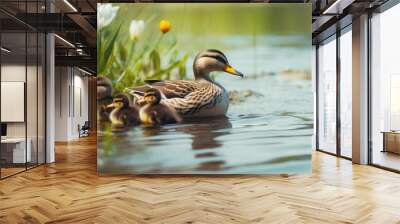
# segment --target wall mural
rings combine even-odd
[[[98,4],[97,58],[99,75],[97,85],[98,97],[98,172],[120,174],[242,174],[309,173],[311,169],[311,136],[313,132],[313,98],[311,76],[311,4],[245,4],[143,3],[126,3],[114,4]]]

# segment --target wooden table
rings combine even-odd
[[[383,133],[383,148],[382,152],[390,152],[398,154],[400,154],[400,131],[384,131],[380,133]]]

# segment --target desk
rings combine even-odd
[[[381,133],[383,133],[383,151],[381,152],[390,152],[398,154],[400,154],[400,132],[396,131],[386,131]]]
[[[25,138],[3,138],[5,139],[1,139],[1,143],[2,151],[1,153],[2,159],[5,159],[7,163],[20,163],[31,162],[31,145],[32,143],[30,138],[27,138],[27,140],[25,143]],[[26,149],[26,153],[25,150],[25,146],[26,142],[28,143]]]

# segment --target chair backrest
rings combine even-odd
[[[90,127],[90,125],[89,121],[85,121],[84,126],[83,124],[82,129],[89,129]]]

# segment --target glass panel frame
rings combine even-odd
[[[9,94],[18,94],[14,97],[20,102],[23,101],[23,118],[19,116],[12,119],[1,118],[2,125],[6,125],[7,132],[2,138],[1,142],[2,160],[3,162],[1,170],[2,178],[16,174],[26,170],[27,168],[27,162],[29,162],[31,157],[29,145],[27,139],[26,93],[27,87],[26,83],[27,79],[27,31],[25,30],[21,32],[2,32],[1,37],[1,44],[3,48],[6,47],[7,51],[2,50],[1,71],[1,83],[2,99],[9,97],[4,95],[6,90],[18,89],[20,90]],[[0,111],[7,113],[8,108],[4,108],[0,104]],[[8,86],[8,89],[2,89]],[[23,93],[20,92],[22,89]]]
[[[398,119],[399,109],[398,101],[393,101],[394,98],[398,98],[400,87],[400,83],[396,80],[400,80],[400,65],[397,61],[397,53],[400,49],[398,43],[399,33],[392,27],[396,27],[396,23],[400,17],[400,3],[392,7],[388,7],[369,18],[370,27],[369,36],[371,40],[370,45],[370,67],[369,90],[370,94],[369,103],[369,140],[371,143],[369,146],[369,164],[396,172],[400,172],[400,119]],[[385,4],[381,7],[385,8]]]
[[[350,25],[342,30],[339,38],[340,44],[339,56],[340,66],[339,65],[340,71],[340,89],[339,94],[340,108],[339,106],[340,114],[340,146],[339,148],[340,156],[345,157],[351,159],[352,157],[352,92],[352,26]]]
[[[335,34],[324,40],[318,45],[317,49],[324,48],[317,52],[316,67],[317,74],[316,83],[317,88],[316,107],[316,120],[317,126],[316,150],[349,160],[352,160],[352,149],[351,142],[352,126],[351,127],[352,119],[352,51],[352,23],[338,31]],[[324,82],[328,78],[329,85]],[[329,121],[325,120],[329,117]],[[326,73],[328,70],[329,76]],[[323,61],[324,59],[329,61]]]
[[[19,122],[7,122],[7,137],[2,138],[2,144],[0,144],[0,180],[46,163],[46,35],[32,27],[19,22],[20,26],[8,30],[0,28],[0,46],[5,48],[10,51],[1,50],[0,59],[0,81],[24,81],[23,123]],[[29,1],[29,10],[26,4],[28,1],[18,1],[18,7],[21,13],[42,13],[45,1]],[[7,170],[4,168],[7,164],[1,159],[6,156],[11,161],[11,165],[15,163],[15,159],[22,159],[23,161],[19,170]],[[7,141],[18,138],[25,140],[14,145],[22,145],[23,149],[18,148],[18,154],[21,149],[22,157],[15,158],[14,152],[16,148],[8,143]],[[4,154],[5,150],[10,151],[10,155]],[[12,16],[4,14],[6,16],[13,20]],[[9,49],[4,45],[10,45]],[[0,111],[3,109],[0,104]],[[4,6],[1,2],[0,6]]]
[[[336,84],[337,72],[336,57],[337,53],[336,40],[336,35],[334,35],[321,44],[320,44],[317,50],[318,52],[317,62],[318,66],[317,72],[318,76],[318,99],[318,120],[317,118],[318,126],[318,140],[318,150],[327,152],[332,154],[336,154],[337,146],[337,138],[336,119],[337,121],[336,112],[336,103],[337,99]]]

